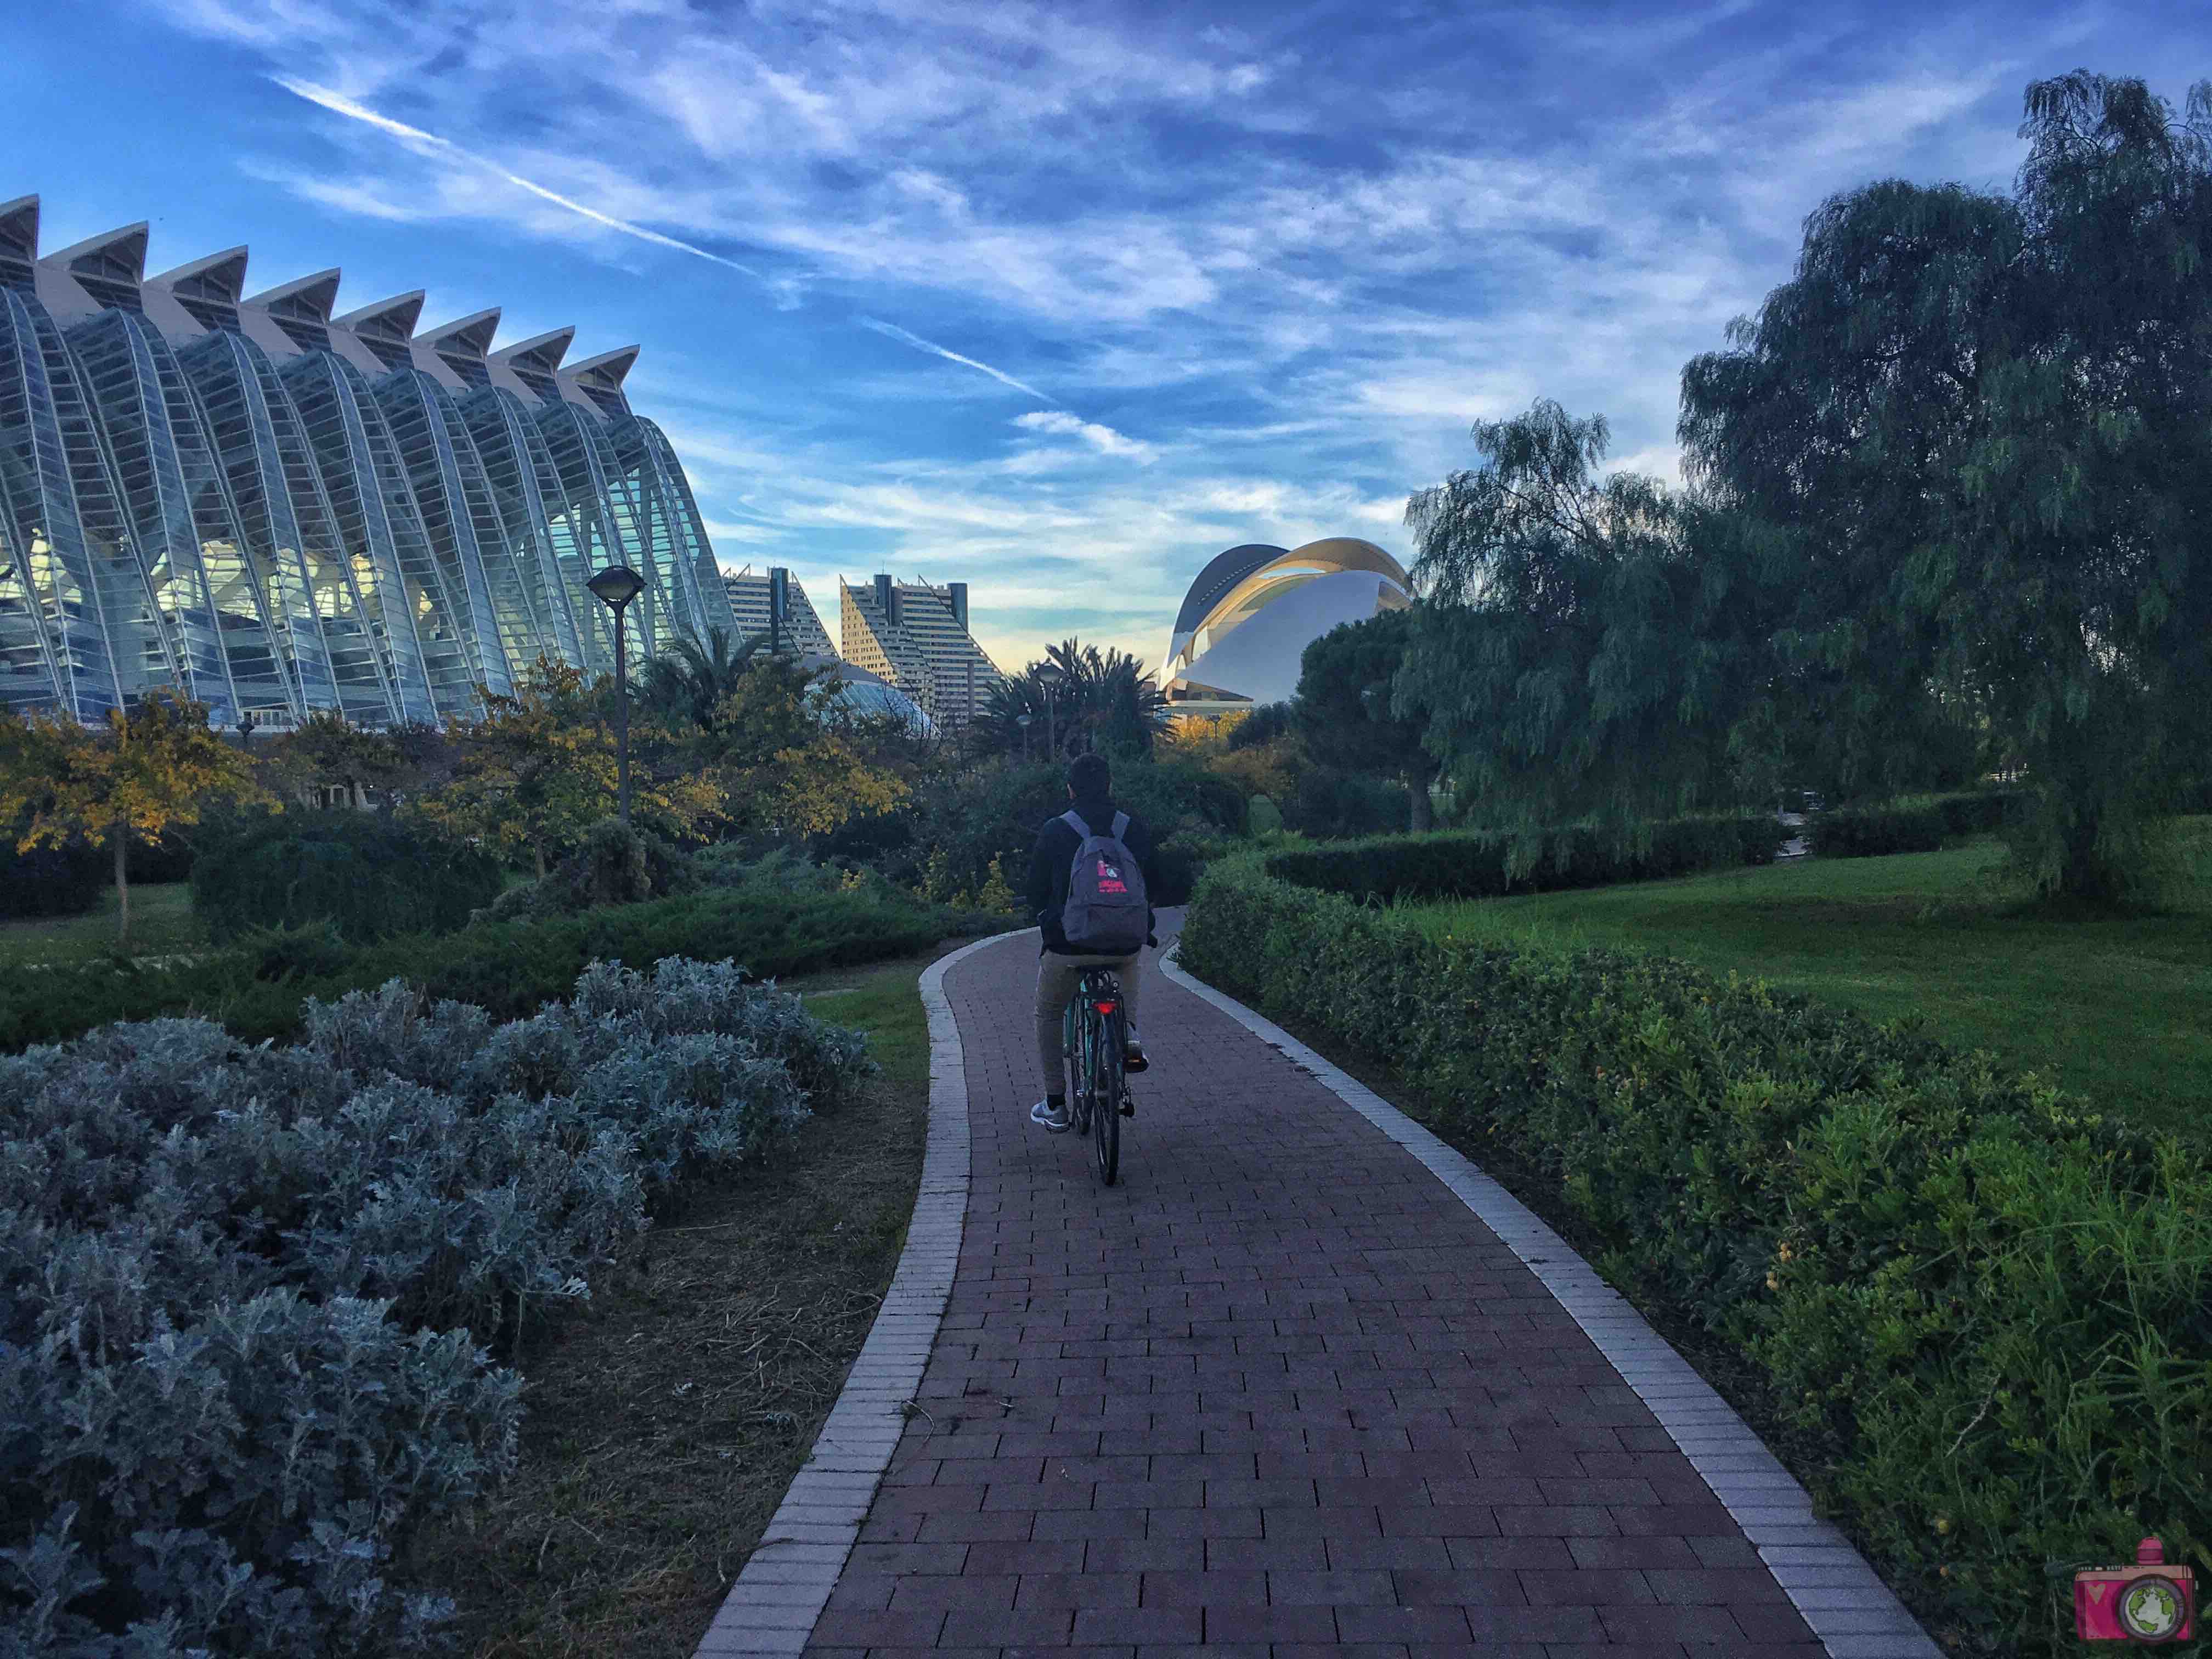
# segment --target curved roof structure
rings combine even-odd
[[[1269,563],[1287,556],[1287,550],[1269,544],[1247,544],[1225,550],[1210,560],[1188,589],[1175,621],[1174,630],[1178,635],[1194,630],[1218,599],[1247,575]]]
[[[902,721],[915,734],[927,737],[935,734],[936,724],[919,705],[881,677],[849,660],[806,652],[799,658],[801,666],[833,673],[838,684],[832,701],[851,714],[862,716],[889,714]]]
[[[331,707],[367,726],[468,714],[540,654],[592,672],[605,668],[612,632],[584,580],[612,562],[631,566],[647,584],[633,620],[647,652],[736,623],[696,500],[665,434],[631,410],[621,388],[634,345],[565,366],[574,331],[558,328],[494,352],[501,313],[494,307],[422,331],[420,290],[337,314],[341,272],[329,267],[248,294],[246,248],[234,246],[148,276],[148,225],[140,222],[41,255],[38,198],[0,201],[0,708],[60,708],[94,725],[155,686],[174,686],[207,705],[216,722],[289,726]]]
[[[1255,702],[1280,700],[1294,692],[1304,646],[1336,625],[1410,605],[1410,580],[1399,562],[1380,547],[1359,538],[1324,538],[1289,551],[1258,544],[1233,548],[1208,562],[1186,594],[1157,678],[1172,702]]]

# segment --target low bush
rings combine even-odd
[[[1411,822],[1411,794],[1403,783],[1311,764],[1299,773],[1293,791],[1279,806],[1286,828],[1318,839],[1384,835],[1403,830]]]
[[[489,854],[453,842],[428,837],[378,813],[342,811],[289,812],[240,821],[234,831],[204,849],[191,868],[192,905],[214,939],[227,940],[253,928],[327,922],[356,945],[401,934],[442,932],[460,927],[499,894],[503,878],[498,861]]]
[[[543,878],[501,892],[483,911],[486,920],[507,921],[579,915],[590,909],[667,897],[696,889],[700,884],[690,854],[652,831],[623,824],[618,819],[606,819],[591,827],[580,847]]]
[[[0,846],[0,921],[85,915],[95,909],[112,882],[112,860],[109,849],[74,842],[61,848],[40,848],[22,854],[14,852],[15,840],[11,835]]]
[[[1582,827],[1542,832],[1534,868],[1516,877],[1510,866],[1514,837],[1499,831],[1450,831],[1382,836],[1285,848],[1267,858],[1267,874],[1298,885],[1366,900],[1498,896],[1514,892],[1558,890],[1683,875],[1714,868],[1770,863],[1788,834],[1774,818],[1763,816],[1737,819],[1683,819],[1650,825],[1642,850],[1615,851],[1595,831]]]
[[[520,1379],[494,1360],[536,1316],[586,1297],[591,1279],[641,1238],[658,1199],[692,1175],[763,1158],[811,1109],[841,1103],[872,1066],[857,1036],[806,1018],[795,998],[746,982],[734,965],[664,960],[647,976],[602,963],[586,969],[568,1002],[501,1025],[475,1006],[428,1001],[398,983],[307,1006],[297,1048],[249,1047],[204,1021],[170,1020],[108,1027],[72,1044],[0,1060],[0,1504],[10,1534],[0,1565],[0,1648],[68,1659],[164,1655],[311,1656],[427,1646],[447,1608],[388,1583],[386,1560],[424,1522],[487,1492],[514,1467],[520,1411]]]
[[[2022,793],[2016,790],[1986,790],[1910,798],[1876,806],[1841,809],[1812,816],[1805,830],[1813,853],[1826,857],[1864,857],[1940,850],[1943,845],[2002,829],[2013,804]]]
[[[734,891],[710,891],[543,921],[480,921],[454,933],[409,935],[349,947],[342,962],[326,969],[300,955],[319,948],[307,939],[279,949],[263,934],[253,950],[229,948],[188,965],[161,969],[105,965],[39,971],[0,969],[0,1052],[66,1040],[107,1023],[190,1012],[216,1021],[241,1038],[289,1040],[299,1031],[303,996],[331,998],[398,978],[436,998],[474,1003],[500,1018],[520,1017],[560,996],[593,959],[645,964],[671,956],[734,959],[766,978],[910,955],[964,930],[962,917],[879,886],[822,891],[761,884]]]
[[[2058,1654],[2052,1562],[2127,1560],[2135,1540],[2156,1532],[2173,1559],[2212,1566],[2212,1164],[2202,1151],[2103,1119],[2040,1083],[1917,1036],[1662,959],[1601,951],[1560,955],[1428,939],[1416,920],[1271,878],[1249,855],[1215,866],[1189,907],[1181,951],[1190,970],[1272,1012],[1386,1064],[1411,1087],[1439,1132],[1472,1152],[1498,1147],[1601,1241],[1594,1265],[1647,1308],[1709,1333],[1756,1367],[1785,1457],[1824,1506],[1845,1516],[1890,1580],[1955,1652]]]
[[[1838,809],[1818,815],[1809,821],[1805,833],[1809,850],[1818,856],[1835,858],[1870,857],[1941,850],[1948,833],[1944,813],[1933,807],[1886,807],[1872,809]]]

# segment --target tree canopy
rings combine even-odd
[[[151,842],[173,828],[194,824],[210,801],[258,796],[245,756],[209,726],[209,708],[171,690],[151,690],[129,709],[110,709],[104,730],[89,729],[66,715],[38,710],[0,720],[0,823],[15,825],[18,852],[77,842],[112,848],[120,942],[128,947],[130,921],[126,853],[132,841]]]
[[[2035,783],[2041,810],[2015,839],[2017,866],[2043,891],[2119,897],[2140,880],[2146,829],[2172,779],[2202,767],[2212,695],[2212,551],[2204,540],[2212,480],[2212,82],[2197,86],[2181,118],[2140,82],[2082,72],[2032,84],[2026,97],[2027,158],[2010,197],[1887,180],[1833,199],[1812,217],[1795,277],[1732,329],[1729,347],[1686,368],[1680,435],[1700,501],[1731,515],[1775,607],[1776,726],[1792,727],[1854,784],[1889,783],[1960,732],[1983,726]]]
[[[1402,712],[1395,699],[1394,685],[1413,635],[1413,617],[1402,609],[1339,626],[1304,647],[1293,714],[1309,752],[1316,761],[1350,772],[1387,777],[1405,782],[1411,796],[1410,828],[1416,832],[1430,828],[1430,787],[1438,767],[1424,744],[1428,721],[1417,703]]]
[[[1732,799],[1748,787],[1729,743],[1759,672],[1756,597],[1742,591],[1732,564],[1700,556],[1715,539],[1704,514],[1650,479],[1626,472],[1598,477],[1609,435],[1602,416],[1573,420],[1556,404],[1541,400],[1522,416],[1476,425],[1474,441],[1488,463],[1412,498],[1407,514],[1419,550],[1412,574],[1420,595],[1391,705],[1397,718],[1427,711],[1426,744],[1489,823],[1521,832],[1589,817],[1629,840],[1648,822]]]
[[[1092,751],[1125,755],[1148,754],[1170,718],[1165,696],[1137,659],[1116,648],[1100,649],[1072,638],[1048,648],[1046,655],[993,686],[975,725],[976,738],[995,752],[1061,758]],[[1024,714],[1031,719],[1025,733],[1019,720]],[[1059,675],[1048,691],[1048,676]]]

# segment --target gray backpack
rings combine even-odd
[[[1060,818],[1077,833],[1080,843],[1071,868],[1067,896],[1062,913],[1062,930],[1072,953],[1113,957],[1133,955],[1145,945],[1149,932],[1149,908],[1144,878],[1137,861],[1122,840],[1131,821],[1126,812],[1116,812],[1109,835],[1096,835],[1077,812],[1070,811]]]

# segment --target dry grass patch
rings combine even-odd
[[[884,1072],[852,1106],[809,1122],[780,1166],[699,1189],[655,1229],[647,1256],[595,1289],[592,1308],[555,1340],[520,1356],[527,1408],[520,1473],[470,1526],[448,1528],[425,1540],[408,1576],[460,1601],[465,1652],[483,1659],[688,1659],[806,1455],[872,1324],[896,1265],[918,1182],[926,1132],[928,1038],[916,981],[935,953],[866,970],[842,969],[788,988],[837,992],[810,999],[810,1012],[865,1031]]]

